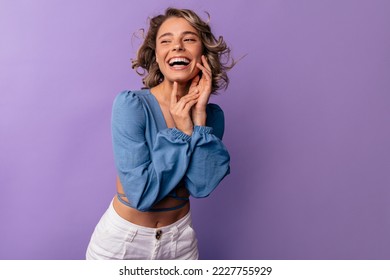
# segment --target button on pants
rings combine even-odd
[[[185,216],[171,225],[159,228],[150,228],[137,225],[130,222],[124,219],[117,214],[111,201],[111,204],[100,220],[93,233],[86,253],[86,259],[90,260],[97,259],[120,259],[124,260],[137,259],[141,260],[152,259],[170,260],[179,259],[198,259],[198,251],[196,235],[192,227],[192,221],[190,212]]]

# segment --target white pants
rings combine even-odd
[[[111,202],[109,207],[100,220],[94,231],[87,249],[86,256],[86,260],[101,259],[120,259],[124,260],[131,259],[137,259],[141,260],[152,259],[159,259],[163,260],[176,259],[198,259],[198,252],[196,235],[192,227],[192,221],[190,212],[185,216],[171,225],[159,228],[150,228],[137,225],[125,220],[116,213]]]

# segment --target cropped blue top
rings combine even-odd
[[[192,136],[187,135],[175,128],[168,128],[158,102],[149,89],[134,91],[123,91],[114,100],[112,115],[112,138],[115,164],[125,194],[119,194],[118,198],[125,196],[129,202],[119,199],[125,204],[140,211],[153,211],[152,207],[164,198],[168,196],[176,197],[175,188],[183,183],[192,197],[200,198],[208,196],[225,176],[230,173],[230,155],[221,140],[224,132],[224,117],[223,112],[217,104],[208,104],[206,109],[207,117],[206,126],[194,126]],[[173,210],[169,208],[164,210]]]

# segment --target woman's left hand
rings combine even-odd
[[[206,122],[206,106],[208,103],[210,97],[212,86],[212,74],[211,69],[206,58],[203,54],[201,58],[203,64],[197,63],[197,67],[202,71],[202,77],[198,76],[194,78],[191,84],[189,92],[191,92],[195,90],[199,92],[199,97],[197,103],[193,106],[192,111],[192,120],[195,125],[200,125],[204,126]]]

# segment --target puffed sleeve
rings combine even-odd
[[[207,121],[206,126],[195,126],[193,132],[191,140],[191,149],[193,150],[188,168],[185,177],[185,184],[191,195],[198,198],[206,197],[215,189],[225,176],[230,173],[230,156],[225,146],[222,142],[222,138],[224,131],[224,116],[223,112],[219,106],[215,104],[209,104],[207,108]]]
[[[147,211],[156,203],[168,195],[178,184],[184,176],[188,166],[190,158],[190,147],[191,137],[174,128],[172,129],[165,129],[158,132],[155,142],[152,147],[148,147],[145,136],[146,116],[142,103],[137,95],[129,90],[118,95],[114,101],[112,115],[112,136],[115,165],[126,196],[131,206],[141,211]]]

